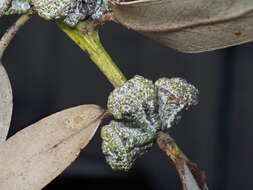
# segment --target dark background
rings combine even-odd
[[[253,44],[248,44],[207,53],[195,54],[185,54],[166,47],[135,32],[113,23],[108,23],[101,28],[100,32],[102,42],[109,53],[128,78],[138,74],[154,80],[160,77],[182,77],[197,87],[200,91],[200,104],[193,110],[185,114],[180,124],[171,131],[172,135],[191,160],[195,161],[206,172],[209,189],[222,190],[252,189],[253,152],[252,148],[253,142],[253,113],[252,109],[253,101],[252,72]],[[96,104],[106,107],[107,96],[113,87],[91,61],[85,53],[51,22],[35,17],[30,20],[21,30],[10,45],[3,58],[3,63],[7,70],[11,80],[14,96],[14,111],[9,137],[23,128],[44,117],[61,110],[82,104]],[[66,187],[74,189],[94,189],[99,188],[122,189],[140,189],[157,190],[182,189],[176,171],[162,151],[155,146],[152,150],[139,159],[133,169],[129,173],[113,172],[106,163],[100,148],[101,141],[98,131],[95,137],[79,157],[64,173],[45,188],[47,190]],[[13,21],[15,17],[0,19],[1,35]]]

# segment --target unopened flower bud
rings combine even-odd
[[[40,16],[43,18],[48,20],[53,19],[62,19],[66,21],[70,25],[76,25],[79,20],[83,19],[87,16],[88,12],[86,6],[86,4],[81,0],[74,0],[76,1],[70,0],[30,0],[33,2],[31,2],[38,14]]]
[[[198,102],[198,91],[193,85],[189,84],[186,80],[179,78],[170,78],[172,79],[164,78],[159,78],[155,83],[156,88],[157,86],[158,101],[159,107],[159,116],[162,123],[162,130],[165,130],[176,124],[181,118],[181,113],[185,110],[192,106],[197,104]]]
[[[130,169],[137,158],[142,155],[149,150],[152,146],[155,136],[148,133],[143,132],[142,129],[133,126],[129,127],[129,125],[136,125],[133,123],[127,123],[111,121],[109,125],[103,126],[101,132],[101,137],[103,141],[102,144],[102,150],[106,157],[106,160],[111,167],[115,170],[122,170],[126,171]]]
[[[4,13],[8,15],[13,14],[20,14],[25,13],[29,11],[31,7],[30,4],[30,0],[12,0],[11,3],[10,7],[9,8],[9,9]]]
[[[33,5],[39,16],[43,18],[48,20],[53,19],[60,19],[64,21],[67,25],[71,26],[75,26],[78,22],[86,19],[90,17],[93,19],[96,19],[100,17],[105,13],[109,11],[109,9],[107,5],[107,0],[31,0],[31,4]]]
[[[156,90],[154,85],[152,81],[145,78],[141,76],[135,76],[135,77],[131,79],[126,82],[121,86],[113,90],[109,96],[107,105],[108,109],[113,115],[116,119],[120,119],[137,120],[141,118],[147,113],[154,112],[156,104]]]

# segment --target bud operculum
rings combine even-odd
[[[188,83],[184,79],[178,78],[170,78],[172,79],[164,78],[160,78],[154,83],[157,88],[158,99],[159,109],[158,113],[162,124],[162,130],[164,130],[168,129],[178,123],[182,116],[183,111],[187,110],[188,108],[192,106],[197,105],[198,101],[198,90],[192,85]]]
[[[145,113],[147,111],[152,113],[155,107],[156,92],[155,87],[152,81],[140,76],[135,76],[135,77],[131,79],[126,82],[121,86],[115,89],[114,90],[109,96],[108,101],[108,110],[113,114],[116,119],[120,119],[137,120],[141,118]]]
[[[128,123],[119,122],[111,121],[109,125],[104,126],[101,131],[101,136],[103,140],[102,147],[103,152],[105,155],[107,161],[114,170],[122,170],[126,171],[130,169],[137,158],[138,157],[143,154],[151,148],[153,143],[154,137],[148,133],[146,133],[139,128],[132,126],[128,126]],[[132,125],[134,124],[129,124]]]

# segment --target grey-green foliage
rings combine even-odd
[[[159,79],[154,83],[150,80],[140,76],[135,76],[113,91],[108,98],[108,109],[116,119],[121,120],[117,122],[113,121],[110,124],[103,127],[101,134],[103,141],[102,149],[107,161],[114,170],[129,170],[136,158],[148,150],[152,145],[158,131],[166,131],[180,120],[182,113],[190,107],[198,103],[198,90],[192,85],[183,79],[179,78],[163,78]]]

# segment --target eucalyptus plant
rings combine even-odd
[[[100,43],[98,31],[105,22],[114,21],[143,34],[179,51],[194,53],[213,50],[252,41],[253,21],[252,17],[253,7],[253,0],[236,1],[232,0],[141,0],[126,2],[118,0],[0,0],[0,16],[6,16],[14,14],[22,14],[17,20],[6,32],[0,40],[0,58],[2,56],[9,43],[21,26],[35,14],[42,18],[56,23],[62,31],[66,33],[81,49],[87,52],[92,60],[115,88],[109,95],[106,110],[96,105],[82,105],[59,112],[43,119],[25,128],[13,136],[6,140],[7,133],[10,125],[12,109],[12,94],[8,76],[2,65],[0,65],[0,144],[0,164],[1,168],[0,177],[0,189],[42,189],[76,159],[81,149],[85,147],[93,136],[100,124],[101,120],[109,116],[114,117],[109,123],[101,128],[102,148],[106,160],[113,170],[120,170],[127,171],[132,168],[137,158],[152,148],[155,142],[161,148],[172,161],[178,171],[184,190],[208,190],[203,172],[198,169],[197,165],[190,161],[178,146],[170,135],[170,128],[176,125],[182,117],[183,113],[198,104],[199,90],[193,85],[181,78],[167,78],[163,76],[154,82],[149,79],[138,75],[128,80],[113,61]],[[34,135],[37,139],[31,139]]]

